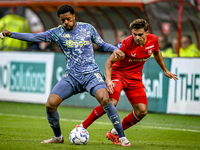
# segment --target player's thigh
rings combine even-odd
[[[108,92],[106,88],[99,88],[95,93],[95,97],[99,103],[103,106],[104,106],[111,102],[111,98],[110,100]]]
[[[109,95],[109,94],[107,90],[105,85],[104,84],[100,84],[96,86],[91,90],[94,91],[90,93],[96,93],[94,94],[95,96],[95,97],[102,106],[106,105],[107,104],[111,101],[112,101],[113,105],[116,106],[117,106],[118,101],[112,98],[110,100]]]
[[[115,85],[113,89],[115,91],[111,94],[110,92],[109,95],[109,96],[112,100],[113,98],[114,103],[112,104],[116,103],[117,100],[118,103],[121,93],[121,92],[124,87],[124,85],[123,80],[116,78],[113,79],[112,77],[112,81]],[[116,101],[114,101],[115,99]]]
[[[131,91],[127,92],[126,91],[127,97],[132,106],[134,111],[138,118],[139,117],[141,120],[147,113],[147,99],[146,94],[143,89],[144,88],[141,88],[134,90],[130,92]]]
[[[101,72],[96,72],[92,73],[87,76],[87,83],[85,89],[85,90],[93,96],[95,96],[97,91],[98,90],[104,88],[104,90],[101,90],[97,93],[101,93],[101,91],[103,91],[103,93],[106,88],[107,88],[106,85],[105,78],[102,74]],[[103,96],[102,94],[101,98]]]
[[[98,72],[94,72],[87,75],[87,81],[86,81],[87,83],[85,89],[86,91],[96,98],[99,103],[103,106],[107,104],[110,101],[109,96],[106,85],[105,78],[102,74],[101,72],[97,71]]]
[[[136,104],[141,103],[145,105],[147,105],[147,98],[145,90],[145,88],[141,87],[143,88],[136,88],[138,89],[132,88],[126,89],[125,92],[128,99],[132,106],[134,106]]]
[[[67,81],[63,79],[61,79],[54,87],[51,92],[51,94],[53,94],[57,95],[63,100],[64,100],[70,97],[74,94],[74,89],[72,85]]]

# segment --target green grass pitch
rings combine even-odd
[[[60,106],[58,109],[60,116],[60,121],[62,133],[65,139],[64,144],[41,144],[40,141],[53,137],[53,133],[47,121],[46,116],[45,105],[16,103],[8,102],[0,102],[0,150],[71,150],[122,150],[120,149],[126,150],[130,149],[137,150],[200,150],[200,117],[198,116],[170,115],[149,113],[141,122],[125,131],[127,137],[131,143],[131,147],[124,147],[112,144],[111,141],[107,140],[106,135],[107,131],[111,129],[112,125],[106,115],[99,119],[87,129],[90,135],[89,141],[87,145],[72,145],[69,141],[69,133],[76,125],[81,123],[89,114],[93,110],[90,108],[83,108]],[[130,112],[124,111],[119,111],[120,117],[122,119]]]

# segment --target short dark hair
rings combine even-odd
[[[134,20],[133,22],[131,22],[129,26],[130,30],[135,29],[139,29],[144,28],[144,31],[147,31],[148,29],[148,22],[147,24],[146,20],[142,19],[138,19]]]
[[[72,14],[75,14],[74,8],[70,5],[65,4],[61,6],[60,6],[57,11],[57,15],[59,18],[61,13],[62,14],[69,12]]]
[[[190,44],[193,43],[192,38],[190,35],[186,34],[186,35],[181,36],[183,37],[187,37],[189,40]]]

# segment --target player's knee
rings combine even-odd
[[[62,101],[62,98],[55,94],[50,94],[49,98],[48,99],[46,104],[46,108],[47,112],[51,111],[55,111]]]
[[[145,104],[140,103],[133,105],[133,107],[134,111],[138,118],[142,119],[142,118],[146,116],[147,112],[147,105]]]
[[[139,117],[141,119],[146,116],[147,112],[147,107],[143,107],[139,106],[141,107],[136,107],[138,108],[134,110],[136,115],[138,116],[136,117]]]
[[[57,108],[57,106],[56,106],[52,103],[50,99],[49,98],[46,104],[46,108],[47,112],[51,111],[55,111]]]
[[[143,111],[141,111],[140,114],[142,117],[142,118],[146,116],[147,114],[147,110]]]
[[[112,102],[115,107],[117,106],[118,101],[114,99],[112,99]]]
[[[137,116],[142,119],[142,118],[146,116],[147,112],[147,110],[145,109],[140,109],[138,112]]]
[[[52,105],[51,106],[51,102],[50,104],[47,100],[46,107],[47,112],[54,111],[56,110],[56,107]]]
[[[116,108],[118,101],[117,100],[109,98],[110,97],[104,97],[103,99],[102,97],[101,105],[104,106],[108,104],[112,101],[113,104]]]
[[[108,97],[103,97],[101,101],[101,105],[104,106],[110,103],[111,101],[112,100]]]

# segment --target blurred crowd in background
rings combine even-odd
[[[4,11],[0,12],[1,16],[0,21],[0,31],[2,31],[4,29],[8,30],[12,32],[27,33],[38,33],[44,31],[45,31],[41,23],[38,18],[33,14],[29,14],[31,13],[29,9],[28,11],[26,8],[26,13],[25,13],[27,17],[24,17],[24,15],[19,15],[24,13],[19,11],[19,8],[17,12],[15,7],[10,7],[12,8],[5,8]],[[27,51],[46,52],[62,52],[60,48],[56,44],[47,42],[46,43],[44,42],[39,43],[35,42],[28,42],[6,37],[4,40],[0,40],[0,51]],[[24,11],[24,9],[21,10]]]
[[[1,32],[4,28],[12,32],[29,33],[35,33],[45,31],[36,16],[32,15],[31,19],[29,20],[24,17],[19,15],[15,13],[15,8],[9,8],[4,11],[0,11],[0,30]],[[0,51],[26,51],[47,52],[54,52],[58,53],[62,52],[59,47],[55,44],[51,43],[34,43],[23,41],[18,40],[10,38],[4,38],[6,39],[0,41]],[[164,34],[160,34],[156,36],[158,36],[159,46],[160,49],[163,57],[167,57],[169,58],[174,57],[178,57],[178,42],[177,38],[175,38],[171,40],[173,42],[169,42],[168,38],[170,38],[166,35]],[[189,33],[181,36],[179,53],[179,57],[200,57],[200,51],[197,47],[193,42],[193,40]],[[118,33],[118,41],[116,42],[119,42],[130,35],[130,33],[128,33],[124,30],[119,30]],[[97,53],[103,53],[101,49],[95,44],[94,45],[94,52]],[[114,44],[117,45],[118,43]]]

